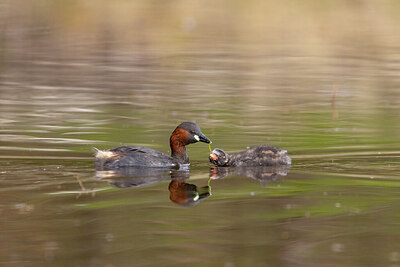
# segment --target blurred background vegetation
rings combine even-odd
[[[161,136],[150,136],[144,132],[150,128],[161,131],[164,140],[176,124],[184,120],[195,120],[222,145],[238,149],[251,142],[242,139],[251,137],[254,142],[272,142],[288,146],[292,151],[354,144],[365,145],[382,145],[390,148],[398,144],[399,76],[400,57],[397,52],[400,37],[399,4],[394,1],[315,1],[74,1],[2,1],[0,10],[0,53],[2,112],[4,127],[40,128],[44,118],[49,130],[57,133],[48,135],[37,133],[39,137],[59,137],[59,134],[72,134],[62,128],[94,124],[112,128],[102,136],[96,131],[82,135],[75,131],[72,138],[91,139],[104,141],[150,143]],[[241,138],[236,147],[229,138]],[[78,146],[72,150],[87,151],[88,147]],[[119,131],[120,127],[128,127],[127,131]]]

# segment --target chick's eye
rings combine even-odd
[[[191,134],[195,134],[195,133],[192,129],[190,132]]]

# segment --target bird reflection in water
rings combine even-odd
[[[196,185],[184,182],[189,178],[189,171],[182,172],[182,171],[171,172],[172,181],[170,183],[168,188],[170,193],[170,200],[178,204],[186,206],[192,206],[196,205],[205,199],[211,196],[211,188],[209,185],[198,188]]]
[[[112,170],[106,170],[96,171],[96,178],[103,181],[107,181],[111,185],[118,188],[125,188],[146,186],[157,183],[167,181],[171,179],[170,175],[171,171],[170,169],[158,168],[129,167],[128,167],[121,168]]]
[[[286,176],[290,169],[290,165],[280,165],[276,166],[267,166],[245,167],[220,167],[214,166],[210,168],[210,179],[220,179],[224,178],[228,176],[240,176],[250,178],[259,181],[261,185],[265,186],[266,185],[272,182],[276,182],[281,180],[283,176]]]
[[[111,185],[118,188],[128,188],[146,186],[161,182],[170,181],[168,188],[170,193],[170,200],[175,203],[185,206],[192,206],[196,205],[211,195],[211,188],[209,185],[201,187],[197,187],[195,184],[187,183],[186,182],[190,177],[189,169],[181,170],[175,170],[159,168],[147,168],[127,167],[114,170],[96,171],[96,178],[107,182]]]
[[[205,199],[211,196],[211,190],[210,181],[214,179],[221,179],[230,176],[240,176],[250,178],[259,181],[261,185],[266,185],[271,182],[276,182],[281,180],[283,176],[286,176],[291,166],[271,166],[249,167],[218,167],[214,166],[210,168],[208,185],[201,187],[191,183],[186,182],[190,177],[189,169],[181,170],[175,170],[159,168],[150,168],[130,167],[113,170],[101,171],[96,171],[96,178],[106,181],[111,185],[118,188],[129,188],[145,186],[162,182],[170,181],[168,188],[170,195],[170,200],[173,202],[183,206],[192,206],[196,205]]]

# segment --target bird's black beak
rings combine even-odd
[[[205,134],[200,133],[198,136],[199,141],[198,139],[198,141],[206,143],[211,143],[213,142],[204,135]]]

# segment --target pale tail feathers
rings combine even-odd
[[[92,147],[92,149],[94,152],[95,157],[98,159],[106,159],[111,157],[115,154],[113,152],[109,151],[103,151],[98,149],[94,147]]]
[[[94,152],[94,155],[96,158],[100,156],[99,155],[103,152],[102,151],[94,147],[92,147],[92,151]]]

